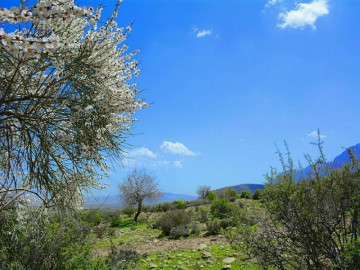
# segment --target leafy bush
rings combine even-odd
[[[152,207],[150,211],[153,212],[167,212],[167,211],[175,209],[174,205],[170,203],[166,202],[164,203],[159,203]]]
[[[115,237],[115,235],[116,229],[111,227],[108,227],[106,233],[108,238],[109,237],[110,238]]]
[[[190,235],[189,232],[188,226],[181,225],[177,225],[179,226],[172,227],[170,231],[170,236],[176,239],[180,238],[181,237],[186,237]]]
[[[123,212],[121,213],[123,213],[129,217],[133,215],[136,211],[135,207],[131,206],[126,206],[124,207],[123,207],[121,211]]]
[[[199,212],[198,210],[199,214],[198,212],[199,218],[198,218],[200,222],[200,223],[204,223],[208,221],[208,212],[207,208],[203,207],[199,207]]]
[[[80,218],[91,226],[95,226],[99,225],[102,221],[102,214],[101,212],[97,210],[91,209],[91,210],[80,212],[78,213]]]
[[[142,207],[142,211],[145,213],[150,212],[152,208],[151,205],[145,205],[143,206]]]
[[[247,190],[243,190],[240,195],[241,198],[245,198],[246,199],[250,198],[250,194],[252,194]]]
[[[210,221],[206,223],[207,229],[207,234],[210,235],[215,235],[220,233],[221,231],[221,226],[219,222],[215,220],[216,221]]]
[[[254,217],[255,213],[253,212],[258,212],[259,208],[253,205],[246,205],[246,206],[242,203],[240,204],[235,204],[234,207],[232,214],[232,227],[237,226],[235,227],[244,226],[252,226],[256,224],[256,221]]]
[[[360,180],[359,162],[349,150],[349,154],[352,162],[339,169],[333,169],[324,157],[320,141],[319,144],[320,156],[315,162],[308,157],[309,164],[311,169],[308,174],[303,173],[302,168],[295,169],[288,152],[288,162],[285,163],[280,153],[283,171],[278,174],[274,169],[267,177],[268,182],[263,192],[263,199],[264,211],[259,211],[256,216],[257,230],[248,229],[242,236],[244,242],[250,248],[264,268],[275,267],[281,269],[359,269],[359,239],[360,225],[359,221],[360,207]]]
[[[261,189],[256,189],[253,194],[252,197],[253,200],[257,200],[261,199],[261,195],[262,191]]]
[[[206,213],[201,213],[200,216],[199,220],[201,224],[202,223],[206,223],[208,220],[208,214]]]
[[[234,200],[239,197],[239,193],[238,195],[237,191],[230,187],[227,187],[225,193],[225,198],[229,199],[227,200],[234,202],[232,201],[236,201]]]
[[[198,207],[204,205],[206,205],[210,203],[209,200],[201,199],[197,199],[199,200],[185,201],[185,204],[186,208],[189,207]]]
[[[185,204],[184,200],[177,200],[173,202],[176,208],[179,209],[185,209]]]
[[[102,217],[105,222],[110,223],[113,217],[119,217],[121,214],[121,210],[119,209],[112,209],[114,210],[102,211],[101,213]]]
[[[93,232],[95,233],[98,238],[103,238],[106,233],[107,233],[108,227],[108,226],[104,224],[100,224],[98,225],[93,228]]]
[[[121,226],[121,218],[119,217],[112,217],[110,224],[111,229],[112,228],[119,227]]]
[[[173,208],[175,207],[171,204],[167,202],[161,204],[161,208],[163,212],[167,212],[167,211],[175,209]]]
[[[223,218],[230,217],[233,209],[233,204],[227,201],[228,200],[224,198],[220,198],[213,201],[210,208],[210,211],[214,217]]]
[[[95,269],[94,265],[98,259],[92,257],[91,251],[92,247],[91,227],[80,219],[73,217],[52,218],[40,209],[16,209],[9,211],[1,211],[0,216],[0,269]]]
[[[199,235],[201,231],[200,227],[194,222],[191,224],[191,234],[194,235]]]
[[[211,191],[211,193],[210,191],[206,197],[206,199],[212,201],[216,200],[217,197],[215,192]]]
[[[229,218],[225,218],[227,219],[221,219],[220,222],[220,226],[224,229],[228,228],[229,227],[234,227],[236,224],[234,220],[235,219]]]
[[[173,228],[181,225],[186,226],[191,223],[191,219],[189,214],[183,210],[170,210],[161,216],[157,221],[155,226],[160,229],[162,230],[163,235],[167,236],[170,235],[171,229]]]
[[[343,254],[343,258],[342,262],[338,265],[340,270],[341,269],[359,269],[360,265],[360,241],[358,238],[358,240],[352,243],[347,243],[344,250]]]
[[[111,247],[111,251],[107,259],[106,260],[106,265],[112,270],[120,270],[133,269],[135,266],[140,257],[136,250],[130,249],[123,249],[117,250],[113,244]]]
[[[150,208],[150,212],[162,212],[162,207],[161,203],[159,203],[155,205]]]

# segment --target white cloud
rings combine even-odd
[[[123,158],[122,165],[123,165],[125,169],[131,169],[135,167],[145,167],[150,168],[165,167],[171,164],[170,163],[170,162],[166,160],[148,159],[139,159],[129,158],[125,158],[124,160]]]
[[[212,35],[213,30],[209,29],[211,30],[202,30],[196,33],[198,34],[196,35],[198,38],[203,37],[210,35]]]
[[[193,33],[195,33],[197,38],[205,37],[213,34],[213,30],[211,29],[204,29],[200,30],[198,27],[194,26],[193,25],[192,31],[193,29]]]
[[[170,164],[170,162],[165,160],[158,160],[156,163],[157,166],[166,166]]]
[[[192,151],[188,149],[185,145],[179,142],[173,142],[165,141],[160,145],[160,149],[165,153],[168,153],[176,155],[190,156],[194,156],[197,154]]]
[[[183,166],[181,162],[179,161],[174,161],[173,164],[174,167],[178,168],[182,168]]]
[[[129,154],[130,157],[143,157],[156,158],[156,154],[152,152],[152,151],[145,147],[141,147],[130,151]]]
[[[283,22],[277,25],[281,28],[291,27],[296,29],[297,28],[303,28],[308,25],[315,29],[316,29],[315,24],[316,20],[320,17],[329,14],[328,4],[328,0],[314,0],[309,3],[301,3],[297,4],[296,9],[283,13],[279,13],[279,19],[283,20]]]
[[[265,8],[270,8],[271,6],[275,6],[277,4],[282,2],[284,0],[270,0],[265,4]]]
[[[308,134],[307,135],[308,137],[317,138],[318,138],[318,131],[314,130]],[[321,135],[320,133],[320,139],[323,139],[327,137],[325,135]]]

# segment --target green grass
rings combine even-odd
[[[143,243],[150,242],[159,237],[161,233],[161,230],[155,229],[147,228],[146,224],[138,224],[136,227],[135,225],[133,230],[131,227],[116,228],[115,235],[111,240],[115,246],[134,246],[139,245]],[[109,249],[111,244],[110,239],[108,238],[101,239],[97,239],[94,245],[94,249]]]
[[[220,269],[227,264],[222,261],[225,257],[233,257],[237,260],[231,264],[232,269],[244,269],[254,270],[262,268],[250,263],[246,263],[241,259],[244,258],[239,250],[235,250],[230,246],[216,245],[212,245],[200,251],[196,249],[188,249],[169,251],[158,253],[152,253],[148,254],[147,258],[142,259],[136,266],[140,269],[150,269],[151,264],[157,265],[159,269],[204,269]],[[212,256],[206,259],[202,258],[202,252],[209,252]]]
[[[143,228],[145,227],[149,224],[146,222],[135,222],[133,221],[133,217],[121,217],[118,228],[122,229],[123,230],[130,230],[136,228],[134,229]]]

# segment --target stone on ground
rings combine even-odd
[[[227,264],[231,264],[231,263],[235,262],[235,258],[231,257],[226,257],[228,258],[223,259],[223,262]]]
[[[198,250],[202,250],[206,248],[207,246],[204,244],[200,244],[198,248]]]
[[[202,254],[202,258],[207,259],[205,258],[210,258],[211,256],[212,255],[208,252],[203,252]]]

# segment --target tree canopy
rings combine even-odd
[[[69,0],[41,0],[30,6],[24,4],[10,9],[2,8],[0,12],[0,21],[3,26],[0,31],[0,210],[8,207],[21,196],[30,193],[35,194],[48,205],[58,205],[62,202],[68,204],[85,188],[98,186],[98,181],[108,169],[105,157],[118,159],[123,155],[126,135],[130,134],[131,124],[136,120],[131,116],[138,110],[148,105],[136,96],[141,92],[136,90],[136,85],[128,82],[140,72],[133,58],[138,51],[126,52],[128,48],[124,43],[132,27],[119,28],[116,22],[118,3],[110,18],[104,22],[99,21],[102,8],[80,7]]]

